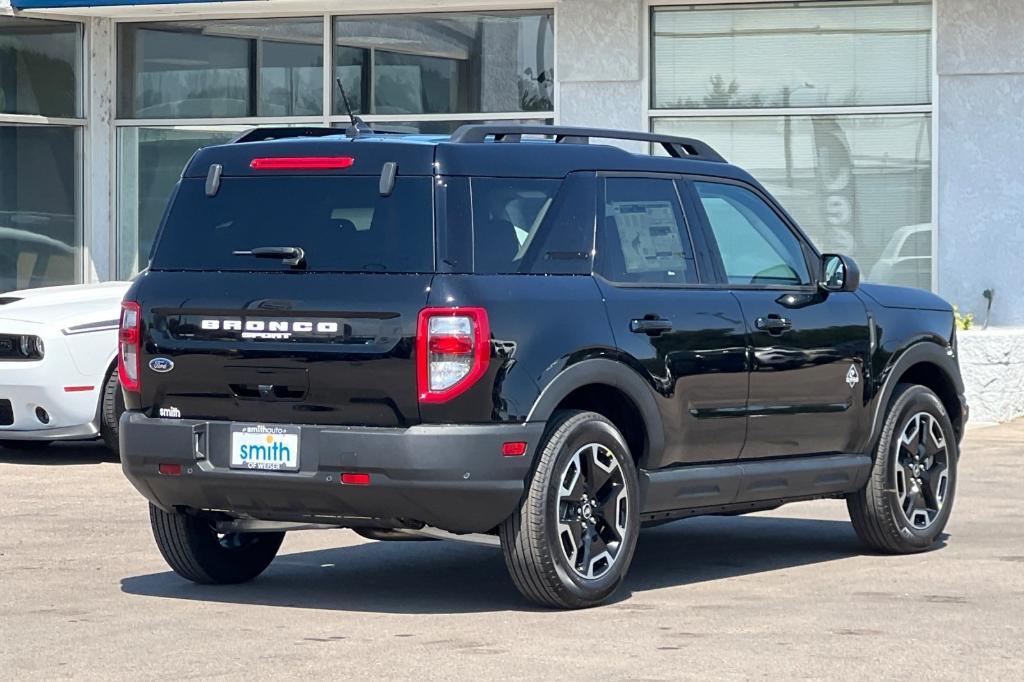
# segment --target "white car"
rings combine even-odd
[[[117,422],[124,407],[118,379],[116,357],[120,302],[130,283],[111,282],[100,284],[63,286],[16,291],[0,295],[0,445],[26,447],[45,445],[58,440],[84,440],[100,438],[117,454]]]
[[[883,251],[879,260],[869,271],[867,281],[902,286],[926,289],[931,289],[932,224],[928,223],[907,226],[897,229]]]

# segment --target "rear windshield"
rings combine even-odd
[[[275,271],[293,269],[279,259],[234,254],[264,247],[300,247],[305,253],[305,269],[315,271],[380,272],[430,272],[434,271],[432,182],[428,177],[398,177],[391,196],[381,197],[378,176],[278,176],[268,177],[223,178],[216,196],[206,196],[205,179],[189,178],[183,179],[168,213],[150,263],[153,269]]]

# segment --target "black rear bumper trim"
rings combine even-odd
[[[378,520],[402,519],[455,532],[485,532],[493,529],[516,509],[532,464],[532,456],[544,432],[543,422],[501,425],[422,425],[403,429],[301,425],[300,469],[294,473],[231,469],[229,465],[230,422],[148,418],[139,412],[126,412],[120,425],[122,467],[127,477],[144,496],[159,507],[218,511],[245,517],[293,521],[336,520],[339,525],[356,525],[355,519]],[[528,445],[525,457],[502,457],[502,443],[524,440]],[[369,473],[370,485],[341,485],[340,473]],[[160,475],[159,464],[181,464],[181,476]]]

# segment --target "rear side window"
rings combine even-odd
[[[693,251],[674,182],[670,179],[610,177],[605,180],[605,197],[601,220],[601,273],[609,280],[622,283],[671,284],[692,284],[698,281]]]
[[[477,177],[470,180],[472,212],[473,272],[480,274],[536,274],[587,275],[591,274],[594,233],[594,174],[574,173],[563,179],[542,179]]]
[[[380,197],[378,176],[277,176],[267,177],[224,178],[215,197],[206,196],[204,179],[189,178],[182,180],[159,237],[151,264],[152,269],[203,270],[276,271],[292,269],[279,260],[234,254],[260,247],[300,247],[305,253],[306,269],[313,271],[376,272],[434,272],[432,181],[426,177],[398,177],[392,195]]]

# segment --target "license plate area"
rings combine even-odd
[[[230,431],[230,468],[269,471],[299,471],[300,458],[300,428],[296,426],[269,424],[232,424]]]

